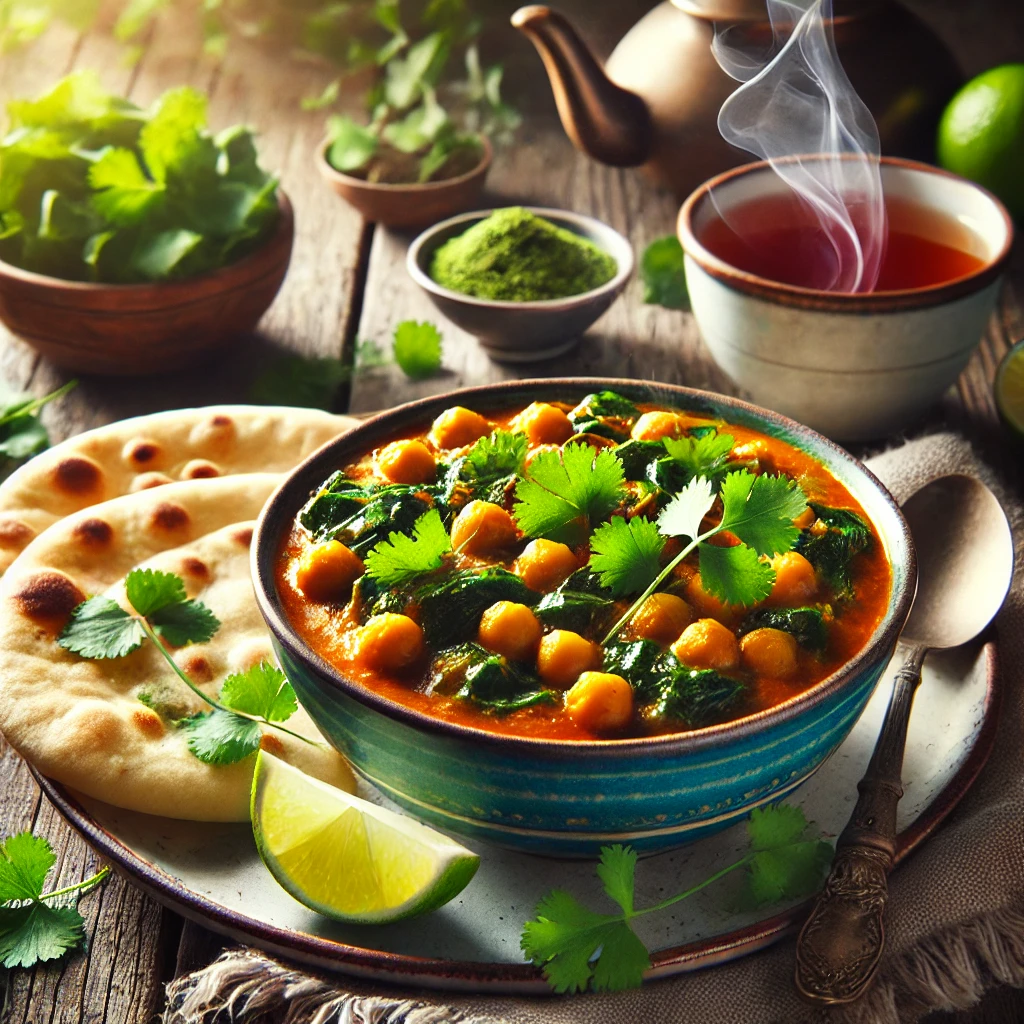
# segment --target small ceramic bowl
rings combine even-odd
[[[783,284],[735,268],[707,248],[701,240],[710,222],[727,216],[736,205],[763,197],[788,194],[788,187],[766,162],[745,165],[711,179],[686,198],[678,218],[678,234],[685,252],[685,269],[693,312],[708,348],[718,365],[758,402],[796,418],[831,437],[847,441],[885,437],[912,423],[955,381],[979,341],[996,302],[1013,238],[1013,223],[1003,205],[982,187],[929,165],[888,157],[880,160],[884,195],[937,212],[934,223],[916,223],[914,233],[940,229],[944,235],[933,240],[955,245],[981,259],[979,270],[946,283],[913,289],[856,294],[829,292]],[[955,231],[955,241],[944,233]]]
[[[280,217],[270,237],[256,250],[222,269],[191,278],[153,283],[119,285],[69,281],[34,273],[0,261],[0,319],[9,329],[57,365],[70,371],[121,376],[133,376],[177,370],[195,363],[238,336],[252,331],[275,297],[287,272],[294,238],[294,216],[288,196],[278,190]]]
[[[320,729],[370,783],[418,817],[443,828],[525,851],[560,856],[596,856],[602,845],[619,842],[650,852],[672,848],[734,823],[755,807],[780,798],[802,783],[842,741],[859,717],[894,649],[916,588],[916,563],[909,530],[892,497],[860,463],[820,435],[784,417],[731,398],[673,386],[612,379],[553,379],[509,382],[464,390],[405,405],[380,415],[324,446],[294,471],[269,500],[259,520],[252,549],[256,595],[282,665],[303,705]],[[482,410],[523,407],[533,401],[575,401],[601,388],[611,388],[633,399],[698,411],[781,438],[816,457],[851,491],[876,526],[893,572],[892,587],[885,615],[864,648],[830,677],[772,709],[703,730],[645,738],[583,742],[546,740],[500,735],[434,718],[392,702],[340,674],[297,635],[284,613],[274,578],[281,546],[302,506],[329,474],[403,432],[424,430],[441,411],[455,404]]]
[[[444,288],[431,278],[429,270],[434,252],[443,244],[493,213],[493,209],[464,214],[436,224],[417,237],[407,251],[407,268],[414,281],[427,293],[438,310],[460,328],[475,336],[491,358],[501,362],[521,363],[550,358],[570,350],[578,341],[580,335],[605,312],[626,285],[634,267],[634,253],[628,240],[606,224],[587,216],[548,208],[525,207],[531,212],[594,243],[614,258],[618,268],[614,277],[603,285],[588,292],[560,299],[526,302],[500,301],[474,297]]]
[[[488,138],[480,136],[483,152],[480,162],[471,170],[457,177],[424,183],[402,184],[374,183],[336,170],[326,157],[332,141],[325,138],[318,151],[317,165],[321,175],[335,193],[351,205],[368,221],[395,228],[415,228],[434,223],[457,212],[471,208],[477,204],[492,162],[493,148]]]

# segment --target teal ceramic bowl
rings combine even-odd
[[[916,588],[916,562],[909,530],[893,498],[860,462],[825,438],[787,418],[732,398],[673,386],[622,380],[557,379],[502,383],[455,392],[405,405],[376,417],[315,452],[274,493],[261,515],[253,548],[254,578],[259,606],[271,630],[278,656],[302,703],[323,733],[371,784],[420,819],[445,829],[531,853],[569,857],[596,856],[602,844],[626,843],[652,853],[676,847],[734,823],[753,808],[782,798],[806,780],[841,743],[863,710],[893,652]],[[863,506],[882,539],[894,575],[887,611],[867,645],[835,674],[779,706],[718,726],[666,736],[589,742],[555,741],[502,736],[438,720],[397,704],[345,678],[299,638],[286,619],[275,585],[274,570],[281,544],[300,508],[328,474],[404,431],[425,428],[437,414],[455,403],[484,411],[525,405],[536,400],[576,401],[595,390],[609,387],[639,402],[660,403],[715,416],[785,440],[822,461]]]

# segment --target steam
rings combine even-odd
[[[712,50],[723,71],[743,83],[724,103],[717,118],[720,132],[727,141],[770,162],[777,173],[813,211],[835,253],[835,275],[828,290],[865,293],[875,288],[887,239],[886,218],[878,162],[880,148],[875,120],[854,90],[839,61],[831,33],[832,0],[766,0],[774,41],[760,52],[742,24],[716,30]],[[808,154],[828,154],[830,158],[806,159]]]

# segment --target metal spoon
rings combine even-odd
[[[884,913],[887,900],[887,878],[896,850],[896,808],[902,793],[901,772],[910,711],[927,652],[966,644],[986,628],[1005,600],[1013,569],[1013,540],[1006,517],[993,493],[977,479],[959,474],[938,478],[911,496],[903,507],[918,554],[919,580],[915,601],[900,641],[909,648],[905,662],[895,678],[893,693],[872,758],[858,787],[860,795],[849,823],[838,838],[831,873],[797,940],[795,983],[800,995],[818,1005],[852,1003],[871,985],[884,947]]]

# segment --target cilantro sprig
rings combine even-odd
[[[166,644],[178,647],[210,640],[219,628],[219,619],[201,602],[187,598],[182,578],[171,572],[135,569],[125,577],[125,595],[135,615],[110,598],[95,595],[78,605],[56,641],[61,647],[87,659],[123,658],[150,640],[174,672],[211,710],[174,722],[188,731],[188,748],[200,761],[220,765],[236,763],[259,749],[263,724],[315,746],[315,742],[281,725],[298,707],[293,688],[281,670],[265,662],[225,678],[218,700],[209,696],[189,678],[173,658]]]
[[[48,841],[27,831],[9,837],[0,844],[0,964],[6,968],[31,967],[38,962],[56,959],[80,944],[84,935],[84,920],[75,906],[51,902],[75,893],[80,895],[101,883],[111,871],[106,865],[92,876],[72,885],[44,893],[46,880],[57,860]]]
[[[689,542],[658,572],[602,641],[606,645],[628,623],[643,603],[694,550],[698,551],[701,582],[705,590],[730,605],[751,605],[768,596],[776,575],[765,558],[791,550],[800,532],[793,522],[806,506],[806,497],[796,482],[784,476],[758,475],[743,470],[727,473],[721,485],[722,516],[718,523],[701,532],[702,523],[716,501],[711,482],[703,476],[690,481],[663,509],[657,520],[657,530],[665,537],[689,537]],[[637,589],[642,580],[652,575],[654,562],[653,539],[641,560],[634,549],[634,538],[604,530],[591,558],[591,567],[602,573],[602,582]],[[723,547],[708,542],[713,538],[728,531],[739,543]]]
[[[556,889],[545,896],[536,907],[535,917],[524,925],[520,945],[527,958],[542,969],[545,977],[555,992],[610,991],[638,987],[650,965],[650,953],[633,930],[632,922],[640,916],[661,911],[703,890],[730,873],[745,870],[741,904],[754,908],[787,899],[796,899],[811,895],[820,885],[833,853],[829,842],[807,837],[808,823],[801,808],[780,804],[754,810],[746,823],[750,849],[744,856],[680,893],[640,910],[634,907],[636,851],[620,845],[603,847],[597,873],[606,895],[618,905],[619,913],[605,914],[592,911],[566,892]]]
[[[61,387],[39,398],[11,391],[0,382],[0,480],[4,479],[22,462],[44,450],[49,444],[48,432],[39,419],[39,413],[45,405],[64,396],[77,385],[77,381],[71,381]]]
[[[413,380],[420,380],[430,377],[440,369],[442,357],[442,335],[433,323],[407,320],[398,324],[394,330],[393,353],[395,361],[405,374]]]
[[[400,532],[392,532],[386,541],[382,541],[369,551],[365,559],[366,574],[385,587],[397,587],[422,574],[441,568],[445,558],[452,550],[450,537],[436,509],[430,509],[418,518],[414,524],[412,537]]]
[[[585,444],[570,443],[561,452],[541,451],[531,462],[516,487],[513,515],[524,534],[531,537],[545,538],[572,544],[583,540],[591,523],[606,516],[622,502],[625,496],[623,465],[609,449],[597,450]]]

